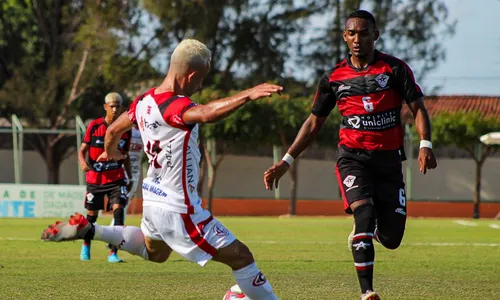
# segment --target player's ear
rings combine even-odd
[[[345,29],[343,32],[343,38],[346,43],[347,41],[347,33]]]
[[[380,33],[378,29],[375,29],[374,36],[374,40],[377,41],[380,35]]]
[[[107,110],[107,104],[103,104],[104,111],[105,110]]]
[[[193,80],[197,73],[197,71],[193,70],[189,72],[187,76],[188,80],[188,82],[194,81]]]

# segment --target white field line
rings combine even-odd
[[[440,243],[434,242],[430,242],[404,243],[403,241],[402,245],[407,246],[418,246],[441,247],[456,247],[460,246],[473,247],[500,247],[500,243],[475,243],[453,242]],[[265,241],[244,241],[245,243],[252,244],[281,244],[286,245],[299,244],[309,244],[332,245],[343,245],[344,243],[337,242],[331,241],[272,241],[269,240]],[[24,238],[4,237],[0,237],[0,241],[40,241],[39,239],[33,238]]]
[[[496,229],[500,229],[500,224],[489,224],[489,227]]]
[[[477,226],[477,223],[471,221],[459,220],[455,220],[454,223],[465,226],[473,226],[471,227]]]

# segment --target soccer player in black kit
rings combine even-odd
[[[311,113],[302,126],[295,140],[281,161],[270,168],[264,173],[265,187],[269,190],[278,185],[279,179],[285,174],[295,158],[301,154],[314,139],[332,110],[336,105],[344,118],[339,132],[340,138],[336,168],[337,179],[342,192],[345,212],[354,215],[354,228],[348,239],[348,246],[352,252],[362,294],[361,300],[377,300],[381,297],[373,290],[373,272],[375,253],[372,241],[374,239],[387,249],[398,249],[404,235],[406,220],[406,206],[405,187],[402,171],[402,163],[406,158],[404,152],[404,131],[401,123],[400,110],[405,101],[413,114],[417,131],[420,137],[420,148],[418,156],[420,170],[424,175],[428,169],[433,169],[438,165],[432,150],[430,120],[424,105],[422,91],[416,83],[411,70],[407,64],[398,58],[379,52],[374,45],[379,36],[375,19],[371,13],[359,9],[349,15],[343,37],[351,53],[346,58],[337,64],[320,79],[317,89]]]

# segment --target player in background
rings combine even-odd
[[[123,220],[125,221],[128,206],[133,199],[139,185],[142,158],[144,153],[144,149],[140,133],[138,129],[134,127],[131,131],[131,137],[129,151],[130,168],[131,176],[127,178],[128,184],[128,192],[127,197],[128,201],[124,209],[124,215]],[[115,221],[113,217],[110,225],[113,226]]]
[[[124,156],[115,149],[120,136],[135,126],[139,126],[149,163],[147,175],[143,181],[143,216],[140,228],[131,226],[102,226],[88,222],[82,215],[76,214],[65,222],[57,222],[42,232],[42,240],[55,242],[82,238],[99,240],[119,246],[123,250],[153,262],[165,262],[173,250],[187,259],[203,266],[212,259],[231,267],[235,279],[241,289],[251,300],[269,300],[278,299],[266,278],[258,268],[248,247],[240,241],[219,221],[201,206],[202,202],[197,192],[200,155],[197,144],[198,134],[198,123],[216,122],[223,119],[245,104],[281,91],[282,87],[271,84],[262,84],[229,97],[201,105],[192,102],[189,97],[202,87],[202,83],[210,68],[211,52],[202,42],[189,39],[181,42],[172,53],[168,74],[161,85],[136,98],[129,110],[128,114],[123,114],[108,130],[105,141],[105,151],[99,159],[106,162],[122,160]]]
[[[420,88],[415,82],[412,72],[406,63],[392,56],[376,51],[374,44],[379,35],[373,14],[359,9],[349,15],[343,36],[351,54],[341,61],[321,78],[315,96],[311,114],[302,126],[294,142],[288,150],[283,159],[267,170],[264,174],[265,189],[272,189],[286,172],[295,159],[309,146],[319,132],[331,111],[337,106],[344,119],[339,133],[340,137],[338,157],[336,168],[338,183],[342,191],[345,211],[354,215],[354,229],[348,239],[348,246],[353,255],[354,263],[361,289],[361,300],[376,300],[380,297],[373,289],[373,271],[375,254],[372,238],[388,249],[398,249],[404,235],[406,220],[406,208],[405,187],[402,171],[402,161],[406,159],[404,153],[404,132],[401,122],[400,113],[401,107],[405,101],[414,115],[415,125],[421,140],[418,160],[422,174],[438,165],[432,150],[430,120],[423,102],[423,95]]]
[[[87,192],[85,198],[85,207],[87,210],[87,215],[86,219],[91,223],[95,223],[98,217],[99,210],[113,210],[113,214],[115,221],[115,225],[124,225],[124,209],[127,204],[127,192],[124,167],[130,175],[130,162],[128,155],[130,140],[130,131],[125,132],[118,137],[118,142],[115,149],[125,156],[118,161],[98,161],[98,157],[104,152],[104,139],[109,126],[116,120],[122,111],[123,99],[118,93],[108,93],[105,98],[104,108],[106,112],[106,116],[94,120],[88,125],[78,156],[81,169],[86,173]],[[86,261],[91,259],[91,239],[84,239],[80,255],[80,259]],[[108,262],[123,262],[117,255],[117,247],[113,245],[110,248],[110,253],[108,257]],[[104,208],[105,196],[108,196],[108,205]]]

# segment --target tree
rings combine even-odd
[[[125,59],[128,50],[120,43],[119,35],[126,33],[133,35],[137,28],[134,18],[137,14],[137,1],[119,1],[111,5],[105,0],[89,1],[66,0],[60,1],[40,0],[26,1],[3,1],[0,5],[0,34],[0,87],[3,83],[0,93],[0,102],[28,122],[29,126],[39,128],[67,128],[70,122],[81,109],[91,107],[88,111],[101,111],[103,95],[117,84],[124,85],[123,77],[133,80],[145,74],[149,76],[152,72],[148,62],[135,57]],[[35,134],[27,137],[27,143],[41,154],[47,166],[48,174],[48,183],[58,183],[60,163],[76,149],[63,142],[67,136],[63,134]],[[127,64],[121,63],[126,60]]]
[[[273,80],[282,76],[285,69],[285,62],[296,49],[291,41],[293,35],[301,32],[303,25],[300,21],[306,18],[319,9],[314,5],[314,1],[309,0],[297,7],[290,0],[242,0],[228,1],[210,0],[192,1],[170,0],[163,1],[153,0],[144,0],[144,7],[151,14],[155,16],[160,24],[156,39],[160,41],[157,50],[164,45],[171,45],[165,48],[169,51],[181,40],[189,37],[198,39],[204,42],[212,51],[212,69],[206,85],[214,85],[218,88],[228,90],[240,88],[235,77],[242,77],[247,79],[239,82],[245,85],[258,83],[269,80]]]
[[[455,113],[442,113],[432,118],[432,138],[435,145],[450,145],[458,147],[465,150],[474,161],[476,165],[475,172],[475,184],[473,204],[473,218],[480,218],[480,211],[479,211],[481,196],[481,171],[485,161],[490,154],[499,149],[494,146],[488,146],[481,143],[479,139],[480,136],[500,129],[500,121],[497,117],[493,116],[486,117],[479,112],[457,112]]]
[[[417,79],[421,79],[441,61],[445,58],[445,51],[442,45],[442,40],[453,35],[456,22],[449,19],[445,1],[427,0],[406,1],[398,0],[317,0],[318,5],[328,7],[320,13],[314,14],[314,18],[320,17],[327,20],[324,27],[316,29],[311,39],[304,40],[303,50],[306,58],[302,61],[305,66],[314,65],[317,71],[321,73],[330,68],[338,61],[344,58],[348,51],[342,37],[342,33],[349,13],[360,8],[367,8],[372,11],[377,21],[377,26],[382,34],[376,44],[378,49],[405,60],[414,68]]]

